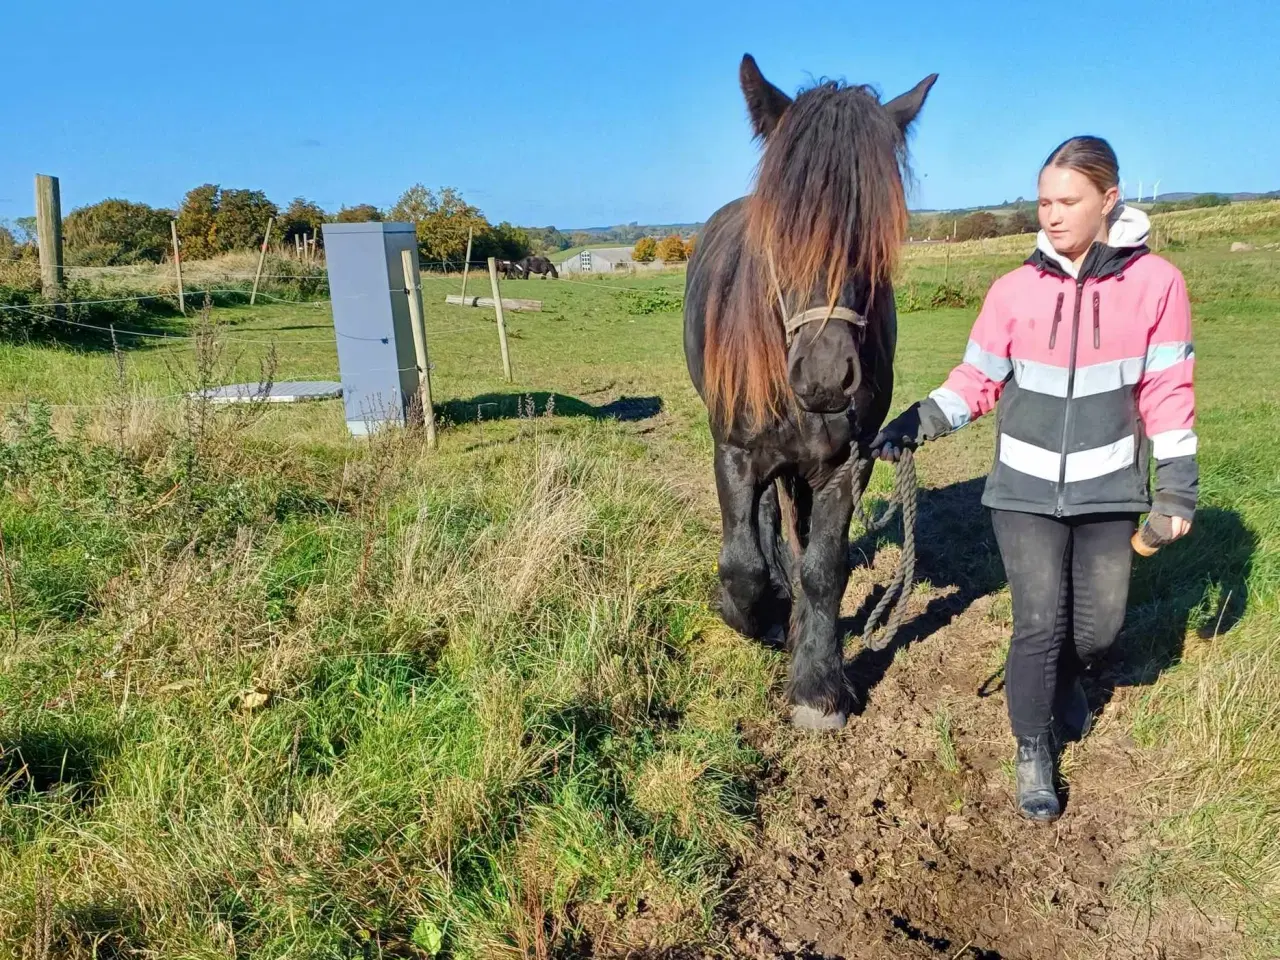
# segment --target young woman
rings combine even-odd
[[[881,459],[895,460],[901,449],[948,434],[998,406],[997,455],[984,492],[1012,594],[1014,626],[1005,674],[1008,709],[1016,746],[1017,807],[1030,820],[1054,821],[1061,813],[1055,768],[1058,743],[1086,734],[1091,716],[1080,678],[1082,668],[1112,645],[1124,618],[1130,571],[1130,540],[1140,513],[1150,510],[1149,526],[1168,541],[1188,533],[1196,504],[1198,480],[1189,302],[1181,272],[1146,248],[1149,220],[1141,211],[1124,207],[1118,193],[1118,161],[1108,142],[1096,137],[1074,137],[1053,150],[1039,174],[1038,246],[1025,264],[994,282],[977,319],[962,361],[942,386],[889,423],[871,445]],[[1155,500],[1148,493],[1149,460],[1156,459]]]

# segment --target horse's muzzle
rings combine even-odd
[[[789,383],[800,407],[808,412],[828,414],[843,411],[849,407],[862,381],[861,363],[856,352],[850,350],[841,354],[793,353],[790,359],[788,375]]]

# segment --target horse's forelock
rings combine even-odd
[[[906,146],[900,129],[869,89],[825,82],[801,94],[789,108],[768,141],[757,176],[756,188],[748,202],[748,243],[761,260],[771,253],[783,292],[806,295],[821,287],[833,304],[849,279],[863,279],[872,290],[891,276],[906,232],[907,214],[903,177],[906,172]]]

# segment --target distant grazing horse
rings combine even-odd
[[[504,279],[509,280],[516,278],[523,278],[525,275],[521,263],[504,260],[496,260],[496,269],[501,272]]]
[[[518,265],[524,272],[525,278],[530,278],[535,274],[539,274],[544,281],[549,273],[554,278],[559,278],[558,272],[554,264],[547,258],[536,256],[529,256],[520,261]]]
[[[890,278],[908,224],[902,176],[906,165],[905,135],[937,76],[930,76],[909,92],[883,105],[869,88],[825,81],[792,99],[766,80],[749,54],[741,61],[740,81],[756,136],[765,144],[754,192],[717,210],[704,229],[687,272],[684,341],[688,370],[710,413],[714,445],[714,470],[722,521],[720,613],[729,625],[751,638],[778,637],[785,628],[791,660],[788,690],[794,725],[817,729],[840,728],[849,708],[837,620],[848,577],[848,535],[855,485],[863,490],[873,465],[866,448],[886,418],[892,395],[897,320]],[[787,507],[787,537],[783,539],[783,507]]]

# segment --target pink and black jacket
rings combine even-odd
[[[1155,512],[1191,519],[1195,509],[1198,483],[1194,426],[1193,351],[1188,297],[1183,276],[1171,263],[1149,252],[1145,243],[1150,223],[1141,211],[1124,207],[1112,226],[1108,244],[1095,243],[1078,269],[1054,251],[1044,232],[1027,263],[993,283],[973,328],[963,361],[920,407],[921,420],[930,436],[949,432],[997,407],[998,431],[996,461],[986,483],[983,503],[990,508],[1064,516],[1104,512]],[[1156,459],[1155,498],[1149,495],[1149,462]]]

